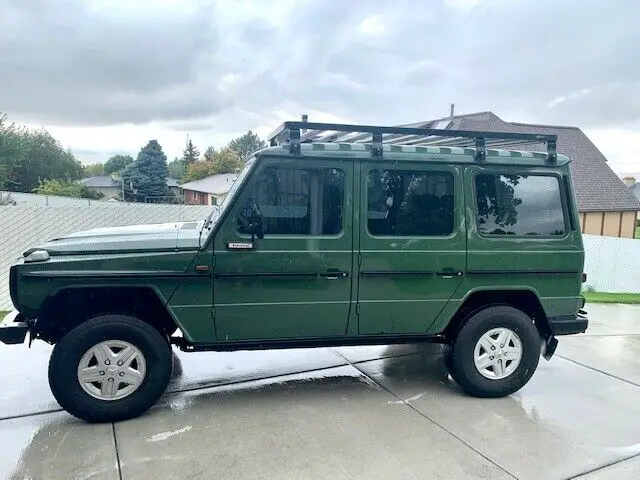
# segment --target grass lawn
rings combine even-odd
[[[640,239],[640,227],[638,227],[635,229],[635,233],[634,238],[636,239]]]
[[[596,303],[611,303],[634,304],[640,304],[640,293],[619,293],[597,292],[583,292],[582,294],[585,298],[587,302]]]

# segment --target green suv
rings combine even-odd
[[[582,290],[584,253],[567,157],[556,154],[556,136],[313,123],[285,122],[269,138],[271,146],[251,155],[221,206],[200,222],[95,229],[55,239],[27,251],[10,272],[10,295],[17,310],[0,326],[0,340],[8,344],[23,343],[27,335],[55,345],[49,363],[49,384],[56,399],[69,413],[88,421],[115,421],[137,416],[153,405],[166,389],[172,371],[172,344],[187,352],[429,342],[446,344],[445,363],[453,379],[470,395],[499,398],[517,391],[532,377],[541,355],[549,360],[557,344],[556,336],[584,332],[587,327]],[[488,149],[497,145],[517,146],[533,142],[548,145],[545,153]]]

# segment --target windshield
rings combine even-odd
[[[213,227],[217,222],[218,218],[222,216],[231,203],[237,192],[237,191],[254,164],[256,159],[255,157],[252,157],[247,160],[244,167],[234,181],[228,193],[219,207],[214,207],[205,222],[203,231],[207,229],[207,234],[211,231]]]

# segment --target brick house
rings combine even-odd
[[[237,176],[237,173],[228,173],[226,174],[219,174],[213,175],[181,185],[185,203],[197,205],[217,205],[221,204],[231,187]]]

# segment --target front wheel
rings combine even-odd
[[[154,404],[165,390],[170,379],[172,367],[172,351],[166,339],[153,327],[135,318],[122,315],[107,315],[94,318],[80,325],[71,331],[54,347],[49,364],[49,381],[52,392],[59,404],[72,415],[89,422],[113,422],[127,419],[140,415]]]
[[[480,397],[500,397],[508,395],[518,390],[526,384],[532,376],[538,364],[540,352],[540,336],[531,318],[523,312],[515,308],[507,306],[492,306],[484,309],[474,314],[466,321],[451,344],[447,353],[446,366],[453,379],[469,394]]]

